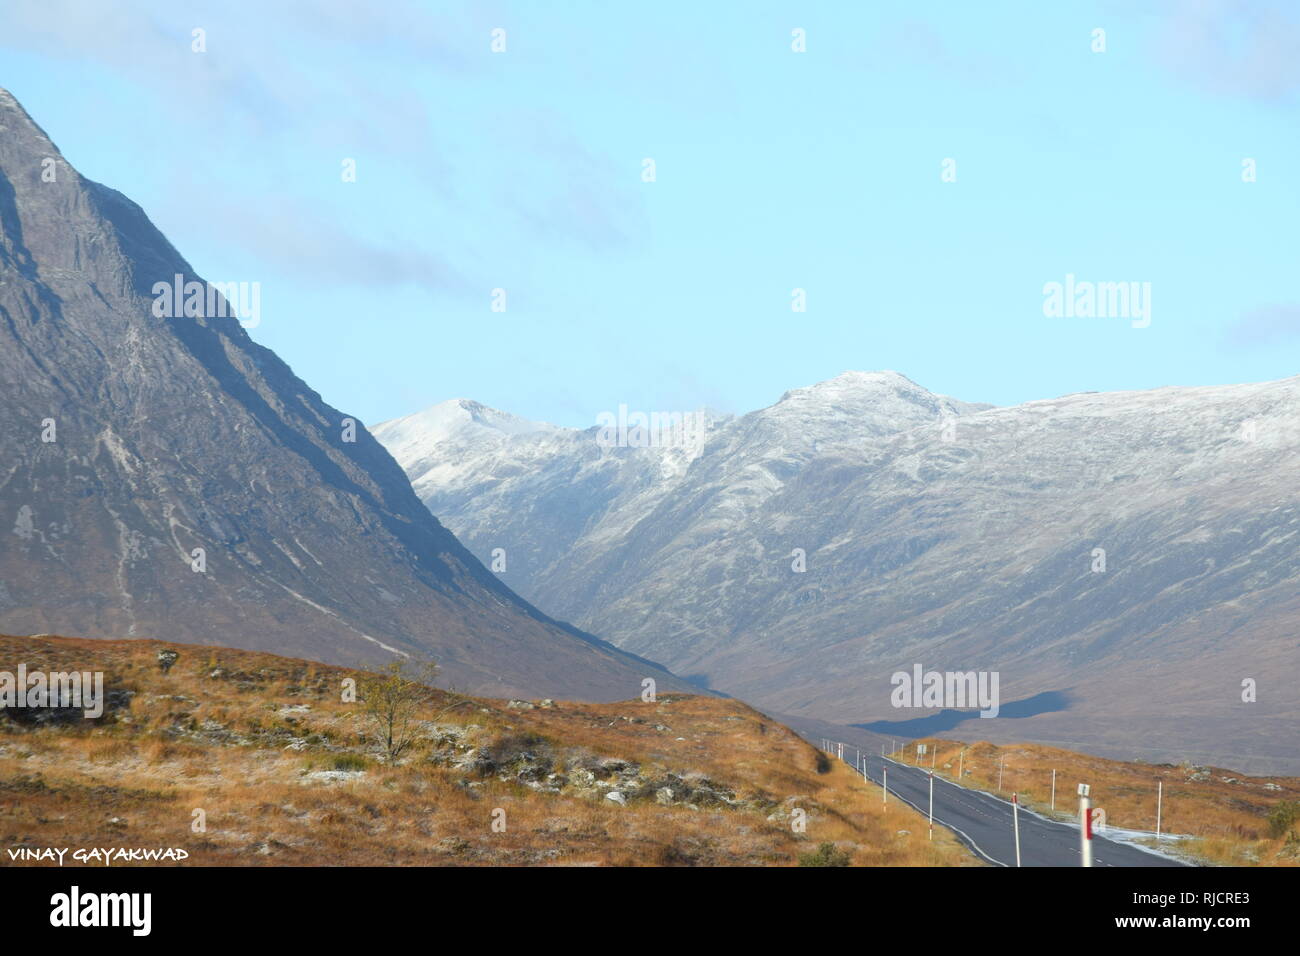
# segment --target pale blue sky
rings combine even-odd
[[[750,410],[845,369],[896,369],[936,392],[1002,404],[1078,391],[1265,380],[1300,373],[1296,219],[1300,206],[1300,11],[1285,2],[761,2],[231,3],[8,0],[0,10],[0,77],[80,170],[136,199],[205,279],[262,283],[262,320],[252,337],[275,350],[329,402],[374,424],[450,397],[469,397],[530,417],[583,426],[613,408]],[[1070,273],[1083,280],[1152,282],[1152,323],[1043,316],[1043,285]],[[489,311],[492,288],[507,289],[508,312]],[[808,312],[790,312],[793,288],[807,289]],[[506,53],[490,52],[491,29],[506,29]],[[358,182],[341,182],[343,158],[357,159]],[[1257,160],[1258,182],[1242,183],[1242,158]],[[191,52],[193,28],[207,30],[207,53]],[[807,53],[791,52],[793,28],[806,29]],[[956,159],[957,182],[941,182],[941,161]],[[640,181],[644,157],[656,160],[657,182]],[[1106,53],[1091,52],[1095,27],[1106,29]]]

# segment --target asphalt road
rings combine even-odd
[[[951,830],[972,850],[994,864],[1016,866],[1012,803],[989,794],[965,788],[936,775],[934,779],[934,822]],[[1080,866],[1079,827],[1046,820],[1021,808],[1019,822],[1022,866]],[[882,781],[882,770],[887,767],[889,800],[902,799],[924,814],[929,811],[929,770],[908,766],[880,756],[868,756],[866,776],[879,785]],[[1093,840],[1093,865],[1123,867],[1178,867],[1186,864],[1096,835]]]

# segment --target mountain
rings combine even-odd
[[[157,317],[155,283],[200,282],[189,265],[129,198],[80,176],[8,92],[0,91],[0,445],[6,453],[0,471],[0,633],[58,632],[90,637],[160,636],[353,664],[401,655],[437,658],[446,680],[476,692],[621,699],[637,696],[647,675],[666,688],[685,686],[664,670],[539,613],[489,572],[423,507],[393,459],[360,424],[328,405],[275,355],[251,340],[239,320],[207,305],[199,316]]]
[[[451,472],[422,469],[417,457],[396,453],[424,501],[478,554],[492,547],[521,549],[528,559],[512,563],[506,580],[537,605],[705,683],[792,718],[807,717],[910,738],[948,730],[987,739],[1028,739],[1138,758],[1232,761],[1248,770],[1300,768],[1294,745],[1300,720],[1300,417],[1300,379],[1247,385],[1076,395],[1004,408],[964,403],[931,393],[895,372],[852,373],[786,394],[770,408],[715,423],[702,449],[683,466],[661,467],[664,450],[595,448],[592,430],[506,435],[460,455]],[[919,664],[927,671],[998,671],[1002,718],[892,707],[890,676]],[[1245,679],[1258,682],[1258,700],[1242,701]],[[419,454],[437,454],[438,441],[430,438]]]

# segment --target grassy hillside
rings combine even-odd
[[[0,834],[5,848],[178,847],[197,865],[792,865],[830,857],[860,865],[979,865],[946,830],[929,843],[922,817],[894,802],[882,808],[879,791],[784,727],[739,702],[673,694],[648,703],[583,704],[487,700],[420,687],[409,748],[393,763],[362,700],[344,701],[345,679],[367,681],[362,672],[259,653],[158,642],[0,637],[0,670],[103,671],[111,705],[101,719],[7,710],[0,718]],[[799,809],[807,813],[804,833],[791,827]],[[179,655],[166,672],[158,656]]]
[[[998,745],[929,738],[920,742],[929,744],[936,771],[954,780],[961,769],[963,785],[998,794],[999,764],[1003,765],[1000,795],[1008,798],[1014,790],[1023,804],[1044,815],[1063,819],[1077,815],[1077,784],[1089,783],[1092,805],[1104,809],[1109,826],[1144,831],[1156,830],[1157,783],[1163,781],[1162,833],[1189,836],[1176,841],[1163,841],[1199,862],[1210,864],[1300,866],[1300,779],[1284,777],[1254,777],[1214,767],[1120,762],[1035,744]],[[1051,810],[1052,768],[1056,769],[1056,813]],[[1295,804],[1297,815],[1287,822],[1284,804]],[[909,743],[906,763],[916,760],[915,748]],[[920,759],[928,766],[930,757]]]

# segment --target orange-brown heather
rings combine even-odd
[[[0,717],[0,861],[13,865],[7,850],[28,847],[82,848],[182,848],[190,865],[788,865],[832,842],[857,866],[966,866],[980,863],[944,829],[928,841],[923,818],[894,800],[882,806],[880,790],[837,761],[826,761],[792,731],[738,701],[678,694],[606,704],[562,702],[534,708],[422,689],[413,744],[395,764],[386,763],[361,705],[343,700],[344,679],[365,680],[359,671],[258,653],[147,640],[109,641],[45,637],[0,637],[0,670],[101,671],[114,702],[103,719],[40,723]],[[624,806],[605,798],[611,778],[628,797]],[[666,802],[653,788],[667,780],[681,788]],[[166,673],[157,658],[166,649],[180,656]],[[791,826],[796,808],[807,814],[804,833]]]

